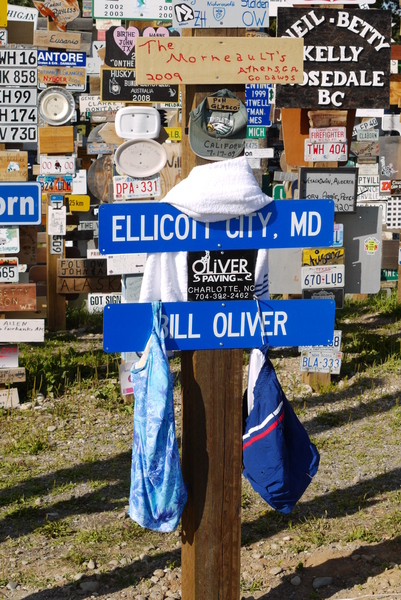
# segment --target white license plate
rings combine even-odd
[[[22,49],[6,48],[4,49],[0,49],[0,64],[7,65],[12,68],[17,67],[37,67],[37,50],[29,49]]]
[[[37,106],[37,89],[32,88],[22,89],[8,88],[0,87],[0,105],[14,105],[33,106]]]
[[[0,46],[6,45],[8,40],[8,33],[6,29],[0,29]]]
[[[18,283],[19,280],[18,261],[17,257],[12,259],[0,259],[0,282],[5,283],[3,282]]]
[[[51,235],[49,236],[50,244],[50,254],[53,255],[60,255],[60,257],[63,253],[63,237],[60,235]]]
[[[333,335],[333,341],[331,344],[323,346],[299,346],[298,349],[299,352],[303,352],[304,350],[309,351],[316,351],[322,349],[330,349],[333,351],[339,352],[341,348],[342,330],[334,330]]]
[[[0,108],[1,122],[2,125],[23,125],[21,124],[33,125],[37,124],[38,120],[37,113],[37,107],[11,106],[7,107]]]
[[[310,139],[306,139],[304,147],[304,158],[305,162],[322,161],[348,161],[347,150],[347,143],[313,143]]]
[[[301,353],[300,366],[300,372],[315,372],[336,374],[340,373],[342,358],[342,353],[328,350],[310,351],[306,350]]]
[[[13,142],[37,142],[37,126],[11,126],[0,126],[0,142],[4,142],[8,143]]]
[[[345,265],[325,265],[327,266],[306,267],[302,267],[301,271],[302,285],[302,289],[338,288],[344,287],[345,283],[344,272],[345,274]]]
[[[40,174],[43,175],[70,174],[75,174],[75,156],[52,156],[40,155]]]
[[[160,183],[160,175],[158,174],[147,179],[143,179],[121,176],[117,176],[113,177],[114,200],[126,200],[141,197],[155,197],[159,196],[161,192]]]
[[[10,68],[0,68],[0,85],[10,85],[26,87],[37,87],[37,68],[30,69]]]

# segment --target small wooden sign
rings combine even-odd
[[[0,151],[0,181],[28,181],[28,153],[24,151],[17,152],[11,151]]]
[[[64,32],[66,31],[67,24],[75,19],[79,16],[80,12],[78,0],[32,0],[35,6],[44,17],[50,17],[59,31]]]
[[[36,284],[23,284],[18,285],[10,284],[0,284],[0,312],[15,311],[32,311],[36,310]]]
[[[39,137],[39,150],[40,154],[66,154],[74,152],[74,130],[73,126],[63,126],[56,129],[53,127],[39,127],[38,131]]]
[[[215,96],[208,96],[206,99],[207,106],[209,110],[213,111],[228,112],[234,112],[232,113],[238,112],[240,107],[240,103],[239,99]]]
[[[288,84],[303,83],[303,39],[270,38],[168,37],[170,38],[140,38],[136,43],[136,53],[137,67],[136,76],[137,84],[147,85],[152,84],[226,84],[271,83]]]
[[[378,141],[372,141],[360,142],[351,142],[350,148],[350,152],[356,156],[361,157],[375,157],[379,155],[380,145]]]
[[[121,277],[109,277],[90,277],[86,278],[82,277],[78,278],[64,278],[58,277],[57,282],[57,292],[63,294],[89,293],[100,292],[121,292]]]
[[[44,319],[0,319],[0,342],[4,342],[8,343],[13,342],[44,342]]]
[[[20,226],[20,251],[17,256],[21,264],[25,264],[32,265],[37,263],[37,237],[38,227],[24,226]]]
[[[47,66],[40,66],[38,69],[38,76],[39,88],[42,89],[50,85],[65,85],[68,89],[82,91],[86,90],[86,71],[85,67],[65,67],[57,66],[53,67]]]
[[[43,48],[69,49],[78,50],[81,48],[81,34],[79,33],[62,32],[42,30],[35,30],[34,35],[34,45]]]
[[[6,384],[18,382],[24,382],[26,379],[26,372],[24,367],[20,367],[16,368],[2,368],[0,371],[0,384]]]
[[[107,258],[102,259],[59,259],[57,262],[57,273],[58,277],[73,277],[77,278],[82,277],[99,277],[107,275]]]

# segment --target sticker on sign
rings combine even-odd
[[[302,285],[302,289],[319,289],[324,287],[327,288],[339,288],[344,287],[345,283],[344,279],[345,265],[327,265],[325,266],[306,266],[301,268]]]
[[[342,352],[335,352],[328,350],[316,350],[312,351],[306,350],[301,353],[300,368],[300,372],[315,372],[335,374],[339,374],[341,368],[342,356]]]

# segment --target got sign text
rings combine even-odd
[[[136,84],[209,84],[213,83],[226,84],[269,83],[290,84],[303,83],[303,39],[251,38],[220,38],[185,37],[181,38],[139,38],[136,44]]]

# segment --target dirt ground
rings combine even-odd
[[[401,385],[399,327],[396,318],[364,313],[344,317],[340,326],[343,331],[343,369],[327,389],[316,392],[302,382],[298,349],[272,349],[271,356],[279,378],[288,398],[321,454],[320,470],[290,516],[274,512],[243,479],[242,504],[241,597],[248,600],[385,598],[401,597],[401,506],[400,405]],[[2,414],[0,424],[0,598],[42,600],[82,597],[109,599],[136,598],[140,600],[179,599],[181,595],[180,532],[161,534],[142,529],[126,516],[129,491],[133,410],[128,406],[111,407],[88,385],[86,390],[76,386],[60,398],[40,398],[30,406]],[[175,391],[177,435],[180,439],[180,391],[178,377]]]

